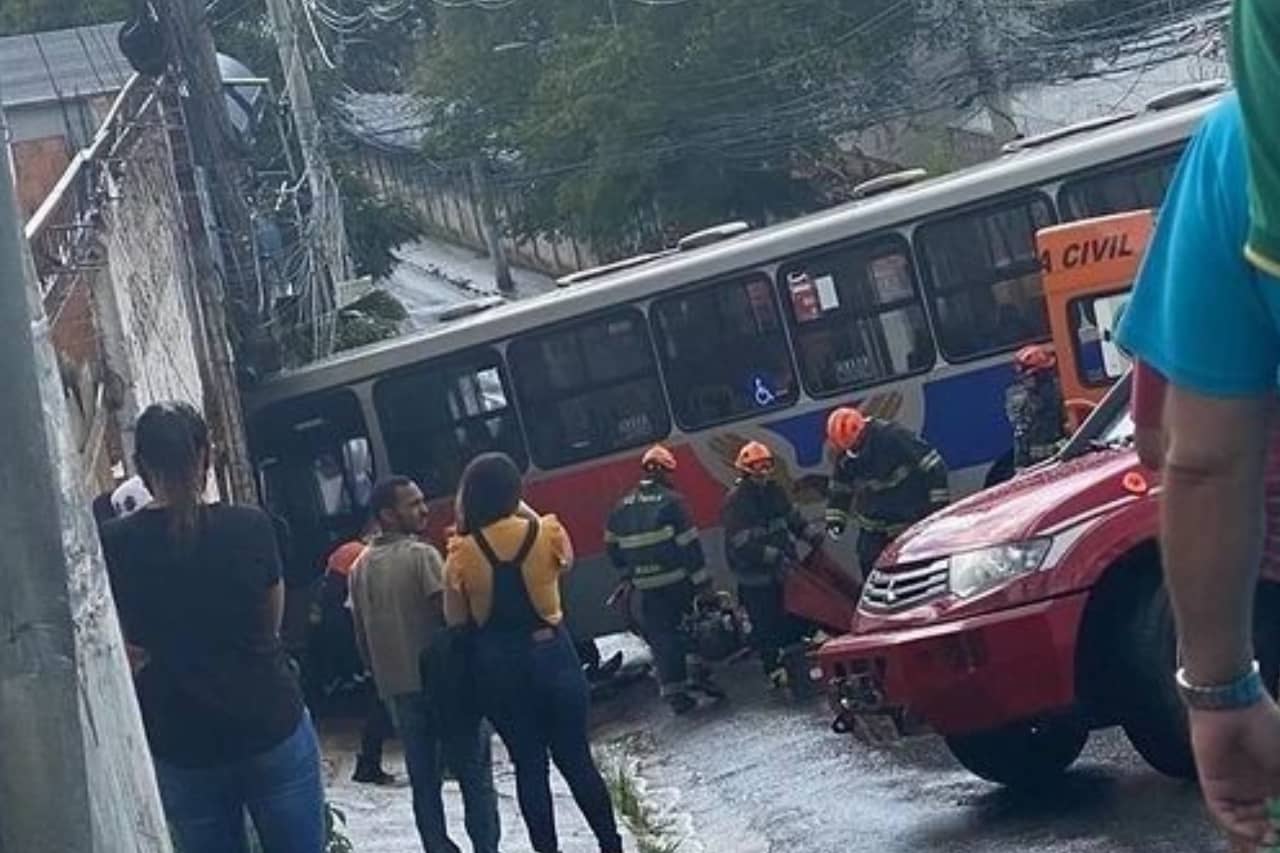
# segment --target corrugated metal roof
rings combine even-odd
[[[132,71],[116,44],[120,22],[99,25],[0,38],[0,88],[5,108],[56,101],[61,97],[68,99],[118,91],[128,79]]]

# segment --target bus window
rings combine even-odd
[[[430,497],[453,494],[465,464],[481,453],[493,451],[508,453],[523,469],[526,455],[515,410],[509,403],[505,371],[499,352],[485,348],[443,361],[426,362],[376,383],[374,399],[392,467],[396,473],[414,478]]]
[[[512,341],[508,353],[533,458],[542,469],[556,467],[659,440],[669,433],[670,423],[643,314],[633,308],[626,308]]]
[[[1049,200],[1038,194],[1007,200],[922,225],[916,232],[916,244],[929,290],[942,352],[949,360],[962,361],[1049,337],[1049,327],[1035,242],[1036,230],[1055,222]]]
[[[1064,219],[1071,220],[1087,218],[1132,210],[1159,208],[1181,155],[1181,145],[1177,150],[1165,152],[1100,172],[1095,172],[1065,181],[1059,191],[1059,206]]]
[[[304,582],[322,570],[324,558],[334,545],[357,534],[366,519],[375,474],[368,434],[357,398],[350,391],[342,390],[272,405],[255,416],[251,424],[250,433],[261,498],[271,512],[283,518],[290,526],[295,565],[286,566],[286,578],[291,584]]]
[[[794,404],[798,394],[789,352],[770,281],[762,276],[754,275],[699,288],[654,302],[651,311],[675,417],[683,429],[695,429]]]
[[[932,368],[935,354],[907,245],[899,237],[883,237],[787,262],[779,271],[779,286],[793,334],[802,382],[814,397],[862,387]]]

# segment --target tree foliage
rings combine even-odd
[[[445,160],[484,151],[496,161],[519,169],[517,229],[526,233],[569,231],[606,247],[624,244],[649,221],[674,234],[733,217],[758,221],[811,207],[821,187],[806,171],[834,148],[832,129],[852,121],[853,114],[892,104],[897,86],[891,69],[911,51],[915,2],[870,0],[856,4],[814,0],[722,0],[657,7],[616,1],[616,26],[608,3],[544,0],[495,11],[470,8],[441,10],[432,39],[423,48],[418,90],[443,105],[430,131],[428,154]]]

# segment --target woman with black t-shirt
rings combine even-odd
[[[277,542],[271,518],[256,507],[202,504],[210,453],[207,426],[198,412],[184,403],[148,407],[136,427],[137,466],[155,500],[146,509],[103,526],[104,550],[167,818],[183,853],[241,853],[248,850],[244,813],[250,815],[265,853],[320,853],[324,845],[323,789],[317,738],[279,638],[284,596]]]

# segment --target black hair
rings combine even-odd
[[[522,497],[522,481],[519,469],[507,454],[493,452],[479,455],[464,469],[459,489],[460,502],[466,530],[470,532],[478,531],[491,524],[516,512]]]
[[[200,499],[205,487],[210,448],[208,427],[201,413],[188,403],[170,402],[150,405],[137,420],[135,436],[135,461],[144,482],[153,495],[162,496],[166,503],[172,532],[179,541],[190,541],[198,528]]]
[[[383,511],[394,509],[397,503],[400,489],[414,485],[413,480],[407,476],[393,475],[379,480],[372,490],[369,503],[371,520],[379,520]]]

